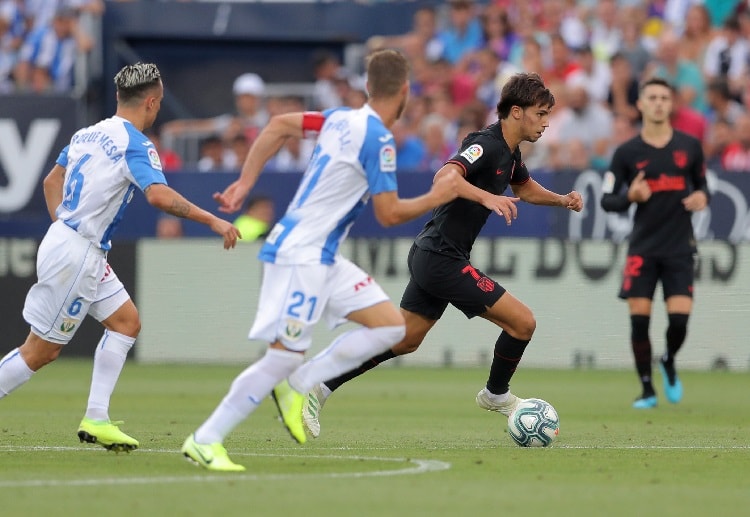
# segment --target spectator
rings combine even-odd
[[[419,136],[424,143],[425,151],[424,157],[419,166],[420,171],[432,173],[441,168],[454,153],[456,149],[456,145],[449,145],[446,140],[444,128],[449,124],[442,116],[435,114],[427,116],[422,123],[421,130]],[[399,166],[402,161],[399,155]]]
[[[473,0],[448,0],[449,7],[447,27],[439,31],[437,37],[443,47],[441,57],[452,64],[457,64],[465,55],[481,48],[484,44],[481,24],[480,24]]]
[[[750,58],[750,45],[742,36],[739,18],[735,15],[726,20],[722,29],[712,38],[707,47],[703,64],[703,72],[709,81],[716,78],[727,78],[733,96],[740,94],[747,79],[748,65],[748,58]]]
[[[73,9],[65,8],[57,11],[52,20],[51,24],[37,27],[26,37],[19,53],[18,61],[15,67],[14,74],[17,89],[21,91],[30,91],[36,93],[53,92],[70,92],[74,85],[74,65],[79,47],[77,41],[77,14]]]
[[[484,48],[494,53],[499,61],[506,61],[510,60],[520,52],[521,41],[519,37],[514,31],[509,21],[507,12],[504,8],[491,4],[485,8],[480,18],[484,41]]]
[[[618,52],[630,63],[634,77],[639,81],[643,76],[644,72],[652,57],[648,49],[644,44],[641,34],[641,24],[635,17],[635,10],[630,10],[630,18],[625,19],[622,24],[621,35],[621,45]]]
[[[397,164],[398,172],[421,172],[421,168],[427,154],[427,150],[424,143],[417,134],[410,132],[400,120],[396,120],[391,129],[396,146]]]
[[[589,41],[594,56],[597,61],[603,63],[608,63],[613,55],[620,49],[622,40],[622,33],[618,23],[618,10],[616,0],[599,0],[595,11],[596,15],[592,24],[591,34]]]
[[[197,165],[198,172],[227,172],[237,169],[236,164],[230,152],[226,150],[220,137],[213,135],[202,140],[200,146],[200,156]]]
[[[268,196],[260,195],[249,197],[242,214],[233,221],[233,225],[239,230],[241,236],[238,242],[250,242],[259,240],[266,237],[275,219],[275,207],[273,199]]]
[[[733,125],[740,117],[746,113],[744,107],[734,99],[730,90],[728,81],[724,78],[717,78],[710,81],[707,90],[707,102],[710,109],[710,115],[713,120],[723,119]]]
[[[268,161],[267,168],[276,172],[303,172],[306,170],[314,149],[314,141],[309,139],[302,139],[293,137],[289,137],[275,156]]]
[[[698,139],[702,143],[706,141],[707,121],[705,115],[686,104],[679,92],[674,92],[673,108],[670,120],[672,127],[688,134]]]
[[[437,37],[437,14],[434,8],[428,6],[417,9],[413,16],[411,30],[404,34],[389,36],[373,36],[367,42],[367,50],[371,52],[387,48],[394,48],[399,49],[413,61],[417,59],[425,59],[429,61],[433,61],[441,57],[443,46]]]
[[[212,136],[216,136],[221,140],[230,141],[239,134],[244,134],[250,144],[252,143],[260,130],[268,121],[268,113],[265,106],[265,84],[262,78],[254,73],[245,73],[235,79],[232,88],[236,112],[203,119],[183,119],[171,121],[162,126],[162,136],[165,142],[173,142],[178,138],[190,138]]]
[[[25,25],[23,5],[19,0],[0,0],[0,94],[10,93],[16,88],[13,79],[13,70],[16,64],[20,47],[23,43],[25,32]]]
[[[701,72],[696,63],[680,58],[679,50],[680,46],[680,40],[673,32],[667,31],[660,37],[656,57],[658,58],[648,66],[649,70],[645,73],[647,77],[661,77],[674,86],[681,104],[702,113],[706,111],[707,107],[705,100],[705,83]]]
[[[695,62],[702,68],[704,61],[706,50],[713,36],[713,29],[708,11],[704,4],[692,4],[687,11],[684,31],[681,38],[680,57]]]
[[[591,100],[598,103],[602,104],[606,103],[612,81],[612,72],[609,64],[595,59],[591,48],[587,43],[576,50],[576,61],[581,68],[578,73],[587,86],[588,92]]]
[[[706,140],[704,143],[704,155],[706,159],[708,167],[723,167],[722,162],[722,158],[727,148],[733,141],[734,134],[734,129],[731,123],[726,120],[720,118],[713,121],[709,126]]]
[[[340,73],[341,65],[339,58],[333,52],[326,50],[319,50],[314,53],[313,58],[314,85],[313,90],[313,104],[312,109],[319,110],[324,110],[341,106],[343,101],[338,92],[336,85],[336,80]]]
[[[608,106],[615,116],[626,116],[633,124],[640,119],[640,114],[636,105],[639,93],[639,83],[636,76],[633,73],[630,61],[622,54],[618,52],[611,57],[611,70],[612,78],[607,99]]]
[[[564,82],[574,74],[581,70],[581,66],[574,60],[570,49],[561,35],[557,34],[552,34],[550,42],[550,63],[545,68],[543,75],[545,83],[555,82],[560,81]]]
[[[611,112],[598,103],[591,101],[584,80],[579,76],[568,82],[565,87],[567,103],[567,107],[563,109],[557,122],[557,141],[550,145],[550,164],[555,170],[568,169],[584,169],[589,167],[600,168],[605,166],[612,134],[613,120]]]
[[[725,170],[729,172],[750,172],[750,116],[745,115],[739,119],[735,125],[734,132],[736,135],[736,139],[728,145],[724,151],[722,158],[722,165]]]

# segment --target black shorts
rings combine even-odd
[[[461,311],[469,318],[485,313],[506,291],[502,286],[472,266],[468,260],[455,258],[422,249],[413,244],[408,255],[408,265],[410,273],[410,280],[403,294],[400,305],[404,309],[433,320],[439,320],[449,303]]]
[[[619,297],[624,299],[637,297],[653,299],[657,282],[661,281],[664,299],[677,295],[693,297],[694,268],[695,260],[692,254],[667,257],[645,257],[637,255],[629,255],[626,260]]]

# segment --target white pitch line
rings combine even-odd
[[[241,481],[270,481],[309,478],[356,478],[410,475],[447,470],[451,467],[451,463],[435,460],[357,456],[254,453],[233,453],[233,456],[284,457],[351,460],[356,461],[375,461],[407,463],[413,466],[396,470],[381,470],[365,472],[344,472],[297,474],[222,474],[117,478],[61,479],[38,479],[11,481],[0,481],[0,488],[93,486],[116,485],[138,485],[160,483],[166,484],[208,482]],[[0,450],[7,452],[38,451],[92,451],[97,449],[74,447],[22,447],[0,446]],[[145,453],[160,453],[179,454],[178,450],[141,449],[134,454]]]

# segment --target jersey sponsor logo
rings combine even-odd
[[[477,160],[483,155],[483,149],[481,145],[477,144],[472,144],[459,155],[464,158],[471,164],[472,164]]]
[[[688,159],[687,156],[687,152],[684,150],[674,150],[673,153],[673,158],[675,165],[679,168],[684,168],[687,164]]]
[[[667,191],[682,191],[686,189],[686,182],[684,176],[669,176],[665,174],[661,174],[657,179],[648,179],[646,180],[652,193]]]
[[[639,171],[643,169],[649,164],[649,160],[644,160],[639,162],[638,163],[637,161],[635,165],[637,170]]]
[[[60,326],[60,330],[65,333],[69,333],[75,329],[78,320],[69,318],[63,318],[62,322]]]
[[[297,320],[288,319],[284,330],[284,334],[289,340],[294,341],[300,338],[302,334],[303,326],[301,322]]]
[[[371,276],[368,276],[366,279],[356,283],[354,287],[354,292],[358,292],[373,283],[373,280]]]
[[[162,171],[162,166],[159,157],[158,152],[152,147],[150,147],[147,152],[150,164],[155,169]]]
[[[615,182],[615,174],[611,171],[607,171],[604,175],[602,183],[602,192],[605,194],[609,194],[613,193]]]
[[[394,146],[390,144],[388,144],[381,147],[379,155],[380,166],[381,172],[396,172],[396,150]]]

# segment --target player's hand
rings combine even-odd
[[[631,202],[644,203],[650,199],[652,192],[645,178],[645,172],[640,170],[631,183],[628,190],[628,198]]]
[[[580,212],[583,208],[583,200],[581,195],[577,191],[573,191],[563,197],[562,206],[568,209],[576,212]]]
[[[211,230],[224,238],[224,249],[234,248],[238,239],[241,235],[238,229],[234,225],[227,221],[220,218],[216,217],[214,221],[210,226]]]
[[[238,180],[231,184],[221,193],[215,192],[212,197],[219,205],[219,211],[226,213],[234,213],[240,209],[249,192],[249,188]]]
[[[512,221],[517,218],[517,210],[516,203],[522,198],[518,197],[501,196],[493,195],[482,203],[485,207],[494,212],[500,216],[505,218],[507,225],[511,225]]]
[[[700,191],[693,192],[682,200],[683,205],[686,210],[691,212],[703,210],[708,204],[708,199],[704,191]]]

